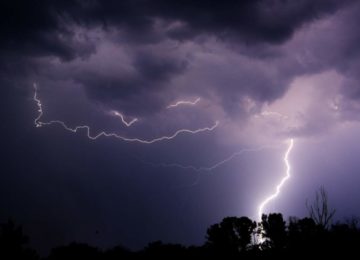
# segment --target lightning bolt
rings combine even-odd
[[[100,132],[95,135],[90,135],[90,127],[86,125],[82,125],[71,128],[72,127],[67,126],[65,122],[58,120],[53,120],[46,122],[41,122],[40,120],[43,115],[43,110],[41,101],[38,97],[37,92],[37,86],[34,82],[34,94],[33,99],[36,103],[38,107],[38,116],[34,119],[34,123],[36,127],[46,126],[55,124],[60,125],[66,130],[75,133],[79,130],[85,129],[87,137],[92,140],[95,140],[101,137],[111,137],[119,139],[124,141],[131,142],[136,142],[144,144],[150,144],[161,141],[166,140],[170,140],[176,137],[180,134],[184,133],[195,134],[202,132],[209,131],[213,131],[219,125],[219,121],[216,121],[215,124],[210,127],[206,127],[197,129],[196,130],[184,129],[177,130],[175,133],[169,136],[163,136],[156,138],[147,140],[136,138],[131,138],[125,137],[115,133],[108,133],[104,131]]]
[[[119,112],[114,110],[113,109],[110,113],[115,116],[120,117],[122,123],[128,127],[129,127],[134,123],[138,121],[138,118],[134,118],[134,119],[128,122],[125,119],[123,115],[124,114],[122,114]]]
[[[43,113],[42,104],[40,100],[37,96],[37,86],[34,82],[33,87],[34,85],[34,96],[33,98],[36,103],[38,107],[38,112],[39,112],[38,116],[34,119],[34,123],[36,127],[41,127],[42,123],[40,122],[39,121],[43,115]]]
[[[195,181],[190,185],[186,186],[188,187],[192,187],[198,184],[200,180],[200,175],[205,172],[208,173],[225,164],[239,156],[243,155],[245,153],[254,152],[258,152],[263,150],[273,148],[278,146],[272,145],[266,145],[268,146],[263,146],[255,148],[246,148],[239,151],[235,152],[229,156],[209,166],[203,166],[185,165],[177,163],[163,163],[165,162],[158,163],[150,162],[137,158],[140,162],[149,165],[153,167],[176,168],[178,168],[184,170],[191,170],[197,173],[197,177]]]
[[[150,165],[156,167],[173,167],[182,169],[187,170],[192,170],[198,172],[203,172],[201,171],[209,172],[236,158],[236,157],[248,152],[255,152],[263,150],[270,147],[271,146],[261,146],[263,147],[255,148],[249,148],[243,149],[234,153],[222,160],[210,166],[201,166],[199,167],[191,165],[184,165],[176,163],[157,163],[147,162],[142,160],[142,162]]]
[[[285,176],[281,179],[280,183],[276,186],[276,191],[265,199],[259,206],[258,211],[259,220],[261,220],[264,208],[270,201],[274,199],[278,196],[280,192],[282,187],[285,183],[290,177],[290,173],[291,167],[288,158],[291,151],[294,145],[294,140],[290,138],[289,145],[286,151],[283,159],[285,163],[286,168],[286,172]]]
[[[176,107],[182,105],[195,105],[200,101],[200,97],[195,100],[193,101],[185,101],[181,100],[176,102],[177,103],[171,104],[168,106],[167,105],[167,109]]]

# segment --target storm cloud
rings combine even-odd
[[[213,79],[214,84],[203,88],[213,88],[224,96],[222,102],[226,112],[234,113],[238,108],[236,103],[241,103],[241,97],[247,95],[258,102],[271,102],[282,95],[293,77],[308,72],[294,61],[288,61],[290,53],[283,51],[282,46],[293,37],[296,31],[351,4],[351,1],[285,1],[198,1],[194,3],[190,1],[138,1],[68,1],[64,4],[53,1],[37,1],[33,3],[23,3],[23,1],[5,1],[2,5],[1,26],[2,36],[0,42],[2,56],[4,63],[9,64],[20,57],[35,60],[40,58],[49,60],[58,59],[64,64],[81,61],[91,61],[92,56],[99,55],[100,64],[82,62],[84,68],[70,74],[71,79],[81,83],[92,98],[104,101],[110,99],[119,99],[120,103],[138,102],[145,99],[154,100],[151,110],[159,110],[168,100],[157,96],[158,92],[177,87],[171,83],[187,72],[188,67],[202,62],[226,54],[235,61],[224,79]],[[101,57],[100,49],[106,42],[112,45],[113,53],[121,51],[123,55]],[[101,73],[101,66],[107,63],[115,67],[116,71]],[[38,65],[40,70],[49,66],[46,61]],[[218,70],[215,66],[218,60],[212,60],[215,64],[207,70]],[[340,54],[342,58],[349,51],[345,50]],[[23,67],[29,62],[13,65]],[[211,49],[217,51],[211,57]],[[221,64],[221,69],[228,64]],[[200,72],[205,77],[210,76]],[[54,71],[57,75],[62,73]],[[248,60],[247,55],[252,55]],[[231,82],[226,81],[231,77]]]
[[[358,197],[357,181],[360,167],[357,163],[360,102],[360,33],[358,29],[360,6],[358,1],[315,0],[181,1],[149,0],[100,1],[92,0],[53,1],[49,0],[26,1],[15,0],[0,2],[0,48],[1,120],[0,133],[4,141],[0,185],[0,217],[13,216],[29,228],[36,247],[46,249],[75,239],[107,247],[119,242],[136,249],[152,240],[161,239],[171,242],[202,243],[206,226],[228,215],[255,215],[258,203],[272,191],[283,173],[283,155],[287,138],[296,139],[290,158],[294,171],[281,196],[271,206],[273,211],[283,211],[286,215],[305,214],[304,202],[318,185],[323,184],[332,188],[330,195],[342,216],[360,213],[356,201],[348,202],[346,196]],[[125,142],[110,138],[88,139],[85,131],[71,132],[56,124],[35,128],[34,121],[39,114],[38,105],[34,100],[34,82],[38,87],[37,94],[42,103],[44,121],[61,120],[71,127],[88,125],[94,135],[102,131],[113,132],[126,137],[148,139],[171,135],[180,129],[198,129],[219,124],[216,129],[195,134],[184,133],[171,140],[148,145]],[[191,169],[211,166],[227,158],[233,158],[212,171],[195,171]],[[122,113],[127,121],[138,119],[131,127],[126,127],[112,111]],[[199,99],[196,104],[167,108],[179,100],[192,101]],[[257,148],[251,152],[238,153],[247,148]],[[344,183],[342,188],[335,183]]]

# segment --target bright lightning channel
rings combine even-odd
[[[259,206],[258,211],[259,220],[261,220],[262,215],[265,207],[270,201],[274,199],[278,196],[280,192],[282,187],[285,183],[290,177],[290,173],[291,169],[290,163],[288,159],[290,153],[294,145],[294,140],[292,139],[290,139],[288,148],[286,151],[283,159],[285,163],[286,168],[286,172],[285,176],[281,179],[280,183],[276,186],[276,191],[265,199]]]
[[[124,115],[119,112],[115,110],[112,110],[110,113],[115,116],[120,117],[121,121],[125,126],[129,127],[133,124],[138,121],[138,118],[135,118],[128,122],[125,120]]]
[[[108,133],[104,131],[92,136],[90,133],[90,127],[86,125],[82,125],[72,128],[66,125],[65,122],[58,120],[53,120],[46,122],[41,122],[40,120],[43,115],[43,110],[41,101],[37,95],[37,86],[38,85],[34,84],[34,93],[33,100],[37,103],[39,115],[34,119],[34,123],[36,127],[40,127],[55,124],[61,125],[64,129],[70,131],[74,133],[81,129],[85,129],[88,139],[95,140],[102,136],[107,137],[113,137],[124,141],[131,142],[136,142],[144,144],[150,144],[161,141],[166,140],[170,140],[176,137],[180,134],[184,133],[195,134],[206,131],[213,131],[220,124],[217,120],[215,124],[210,127],[206,127],[194,130],[184,129],[177,130],[175,133],[169,136],[163,136],[156,138],[147,140],[136,138],[129,138],[119,135],[115,133]]]
[[[200,101],[200,97],[195,100],[193,101],[185,101],[181,100],[176,102],[177,103],[171,104],[168,106],[167,105],[167,109],[176,107],[182,105],[195,105]]]

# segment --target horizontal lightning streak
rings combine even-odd
[[[220,124],[217,120],[215,124],[210,127],[206,127],[194,130],[184,129],[177,130],[175,133],[169,136],[163,136],[156,138],[148,140],[141,139],[137,138],[129,138],[119,135],[115,133],[108,133],[104,131],[92,136],[90,133],[90,127],[86,125],[82,125],[72,128],[66,125],[65,122],[58,120],[53,120],[46,122],[41,122],[40,120],[43,115],[42,103],[41,102],[37,95],[37,86],[38,85],[34,84],[35,93],[33,99],[37,103],[39,115],[35,118],[34,123],[36,127],[45,126],[55,124],[61,125],[64,129],[70,131],[74,133],[81,129],[85,129],[87,137],[92,140],[95,140],[102,136],[107,137],[113,137],[124,141],[131,142],[136,142],[144,144],[150,144],[161,141],[166,140],[170,140],[176,137],[180,134],[184,133],[195,134],[206,131],[212,131]]]
[[[192,170],[197,172],[206,171],[210,172],[211,171],[230,161],[236,157],[248,152],[255,152],[263,150],[270,147],[271,146],[261,146],[263,147],[255,148],[250,149],[252,148],[243,149],[230,155],[230,156],[216,163],[211,166],[206,167],[204,166],[198,167],[191,165],[184,165],[176,163],[155,163],[143,161],[141,162],[151,165],[155,167],[173,167],[182,169],[187,170]]]
[[[168,106],[167,105],[167,109],[176,107],[182,105],[195,105],[200,101],[200,97],[198,98],[194,101],[185,101],[181,100],[176,102],[177,103],[171,104]]]
[[[265,199],[259,206],[258,211],[259,220],[261,220],[264,208],[269,202],[277,197],[280,193],[281,189],[284,184],[290,177],[290,173],[291,167],[288,158],[291,151],[294,145],[294,140],[292,139],[291,138],[289,144],[288,149],[287,149],[283,159],[285,163],[286,168],[286,172],[285,176],[281,179],[280,183],[276,186],[276,191]]]

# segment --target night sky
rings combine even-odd
[[[201,245],[204,241],[207,227],[227,216],[248,216],[257,221],[259,204],[272,194],[286,173],[285,155],[291,138],[295,144],[288,157],[291,177],[284,183],[278,196],[266,205],[264,212],[281,212],[286,216],[307,216],[306,200],[312,200],[317,189],[323,185],[328,192],[330,206],[336,209],[335,220],[359,215],[360,179],[360,1],[316,0],[243,0],[203,1],[133,0],[111,1],[82,0],[64,1],[39,0],[35,1],[5,0],[0,3],[0,119],[1,150],[0,181],[0,223],[11,217],[23,226],[34,247],[45,253],[49,248],[76,240],[107,248],[120,244],[136,250],[155,240],[166,242]]]

